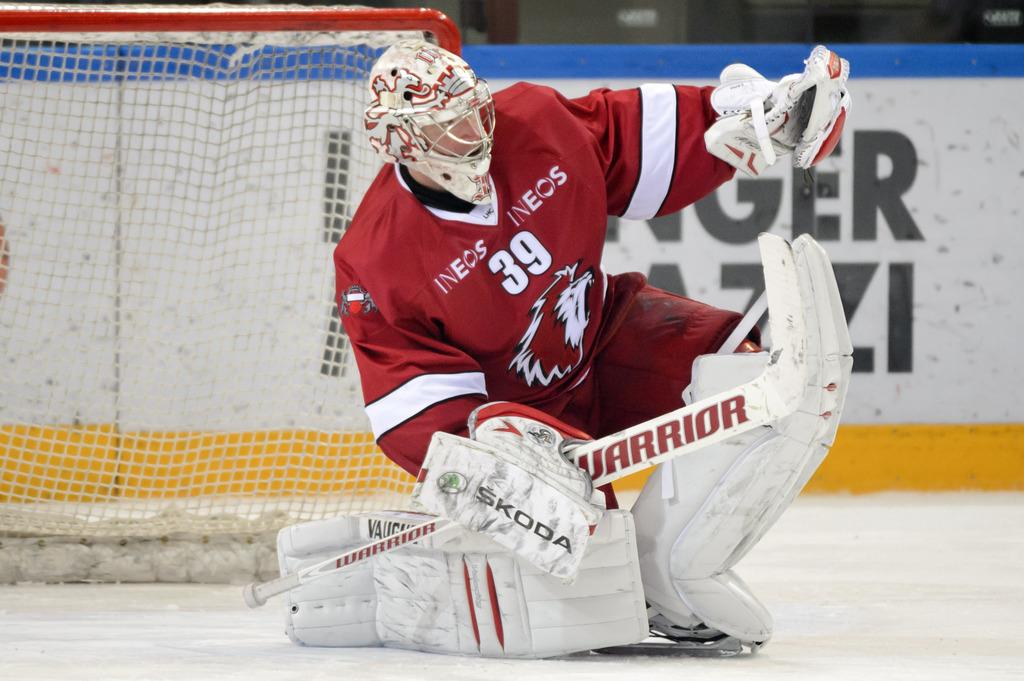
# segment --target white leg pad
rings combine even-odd
[[[746,586],[730,569],[735,562],[729,559],[745,536],[756,530],[767,506],[775,501],[780,483],[772,473],[779,467],[778,443],[785,440],[765,426],[657,467],[633,508],[637,526],[641,569],[647,600],[654,609],[680,627],[710,626],[749,644],[762,644],[770,638],[773,626],[771,616]],[[702,356],[695,365],[689,399],[698,399],[750,380],[761,372],[767,361],[766,353]]]
[[[831,265],[820,246],[807,236],[794,241],[794,253],[800,279],[801,299],[807,320],[809,377],[799,411],[779,421],[658,467],[647,483],[633,509],[637,524],[641,567],[647,599],[655,609],[680,627],[692,627],[703,623],[750,644],[766,641],[772,632],[771,616],[730,569],[754,546],[788,506],[820,465],[834,439],[852,369],[852,348]],[[694,363],[693,382],[684,398],[690,402],[750,380],[764,368],[767,354],[703,355]]]
[[[769,612],[752,593],[747,585],[730,569],[711,577],[681,582],[677,589],[689,610],[694,613],[699,613],[704,624],[735,637],[745,643],[763,645],[770,639],[773,628],[773,620]]]
[[[384,646],[442,653],[489,657],[538,658],[637,642],[647,636],[647,616],[636,553],[636,541],[631,514],[625,511],[608,511],[594,532],[575,583],[567,585],[527,564],[485,536],[463,530],[435,546],[428,536],[417,545],[397,549],[300,587],[286,594],[286,629],[290,639],[302,645],[339,647]],[[279,561],[284,575],[423,520],[415,514],[388,513],[336,518],[293,526],[282,530],[278,538]]]

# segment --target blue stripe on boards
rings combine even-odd
[[[51,82],[85,82],[119,80],[163,80],[187,78],[210,80],[334,80],[350,78],[363,71],[377,50],[362,45],[347,51],[316,46],[302,47],[265,46],[252,49],[231,45],[78,45],[69,43],[43,46],[0,47],[0,79]],[[625,78],[636,80],[713,80],[727,63],[745,62],[772,79],[798,71],[811,46],[795,44],[739,44],[735,45],[529,45],[500,46],[466,45],[462,54],[481,76],[492,79]],[[831,46],[850,61],[852,78],[911,78],[1024,77],[1024,45],[877,44]]]
[[[710,45],[527,45],[505,46],[466,45],[462,55],[482,77],[494,79],[613,78],[682,80],[715,80],[722,68],[731,63],[747,63],[772,79],[798,71],[813,46],[796,44]],[[1024,77],[1024,45],[930,44],[889,44],[855,45],[829,45],[851,62],[851,78]]]

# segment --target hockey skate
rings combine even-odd
[[[603,654],[629,655],[713,657],[731,657],[744,653],[744,643],[737,638],[701,623],[691,628],[685,628],[674,624],[649,607],[650,638],[635,644],[604,648],[594,651]],[[761,643],[746,644],[750,653],[756,652],[761,648]]]

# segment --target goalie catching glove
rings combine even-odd
[[[594,490],[588,475],[559,452],[565,439],[591,439],[585,434],[537,410],[513,403],[497,402],[478,407],[469,417],[469,438],[439,432],[434,434],[412,496],[427,510],[454,521],[468,529],[481,532],[541,570],[570,583],[574,579],[592,530],[604,511],[604,494]]]
[[[777,157],[792,152],[794,167],[810,168],[832,153],[839,140],[852,100],[845,85],[849,76],[849,63],[823,46],[816,46],[805,63],[804,73],[786,76],[777,82],[769,81],[751,67],[734,63],[723,70],[720,77],[721,83],[711,94],[711,104],[720,117],[705,133],[705,143],[709,152],[750,176],[756,176],[777,161]]]

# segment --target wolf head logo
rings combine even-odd
[[[581,363],[583,356],[583,337],[589,321],[588,291],[594,280],[593,269],[588,269],[577,278],[576,274],[580,261],[554,272],[554,280],[530,308],[531,319],[528,328],[516,346],[516,354],[507,369],[513,371],[529,386],[539,385],[546,386],[566,376]]]

